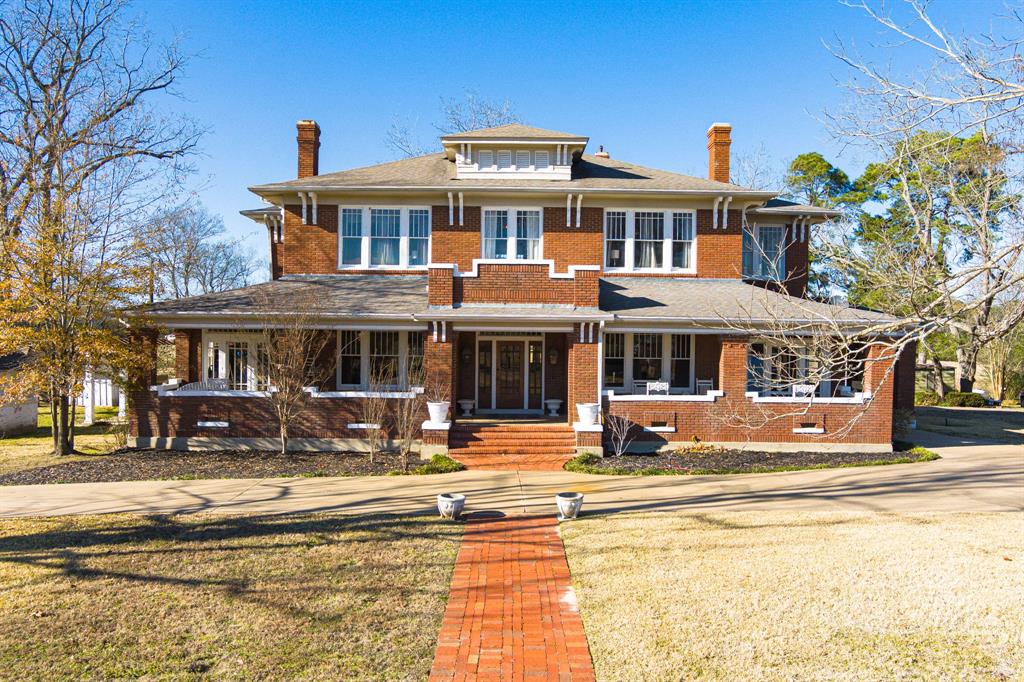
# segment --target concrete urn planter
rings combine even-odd
[[[561,521],[575,519],[578,515],[582,506],[584,497],[582,493],[570,492],[561,492],[556,494],[556,502],[558,509],[558,519]]]
[[[448,420],[447,416],[449,411],[450,403],[446,401],[444,402],[428,402],[427,405],[429,417],[430,421],[434,423],[446,423]]]
[[[437,495],[437,506],[441,517],[446,519],[455,520],[459,517],[464,508],[466,499],[465,495],[454,493],[443,493]]]
[[[472,411],[474,407],[475,401],[471,399],[460,399],[457,401],[460,410],[462,410],[462,417],[468,417],[472,416]]]
[[[597,403],[578,403],[576,407],[581,425],[582,424],[588,426],[596,424],[597,418],[599,413],[600,407]]]
[[[558,416],[559,411],[561,407],[563,401],[560,399],[548,399],[544,401],[545,405],[548,410],[548,415],[553,417]]]

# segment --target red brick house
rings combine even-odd
[[[249,288],[154,305],[150,318],[176,334],[177,381],[136,395],[133,421],[138,444],[183,447],[258,444],[277,435],[258,377],[251,324],[254,294],[275,301],[284,315],[292,302],[315,291],[318,327],[333,336],[338,355],[335,382],[313,389],[311,406],[293,429],[295,448],[360,448],[359,400],[365,399],[370,368],[388,360],[395,369],[393,394],[417,389],[404,384],[406,368],[421,362],[428,379],[451,386],[451,421],[423,423],[424,452],[449,449],[458,457],[499,453],[567,456],[578,450],[598,450],[608,430],[581,421],[576,405],[599,404],[604,415],[623,416],[638,426],[634,450],[667,447],[696,438],[706,442],[785,449],[821,448],[890,450],[896,408],[913,405],[913,363],[887,357],[880,344],[865,344],[859,371],[783,393],[752,374],[753,351],[771,342],[769,330],[826,318],[837,333],[886,321],[881,314],[807,300],[808,244],[810,227],[835,215],[826,209],[781,201],[773,194],[729,183],[730,125],[714,123],[707,132],[708,178],[686,176],[619,161],[602,150],[587,155],[588,138],[515,124],[445,136],[435,154],[333,173],[319,174],[320,129],[314,121],[298,122],[298,178],[250,187],[268,206],[242,213],[267,226],[273,280]]]

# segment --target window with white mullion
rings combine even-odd
[[[430,243],[430,209],[425,207],[414,208],[394,207],[339,206],[338,221],[338,269],[401,269],[426,267],[429,263]]]
[[[502,208],[484,208],[481,230],[481,255],[482,259],[501,260],[537,260],[542,258],[543,244],[543,217],[541,209]]]
[[[633,268],[638,269],[659,269],[663,267],[665,247],[665,236],[664,213],[655,211],[635,211],[634,216],[634,253]]]
[[[634,271],[681,271],[690,272],[694,271],[695,233],[695,212],[691,210],[610,210],[605,212],[605,268],[611,270]]]

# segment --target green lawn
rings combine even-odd
[[[5,679],[73,680],[148,679],[247,679],[387,680],[425,679],[431,663],[461,531],[460,524],[441,524],[432,518],[329,516],[201,516],[173,517],[117,516],[5,520],[0,529],[0,676]]]
[[[616,682],[634,680],[1024,680],[1024,515],[1018,513],[926,514],[735,512],[693,514],[661,513],[584,517],[561,528],[598,679]]]
[[[114,437],[109,433],[111,424],[117,420],[117,408],[96,408],[94,416],[96,424],[86,427],[80,426],[76,428],[75,446],[83,455],[56,456],[52,454],[51,418],[48,406],[39,409],[38,429],[31,434],[8,438],[0,438],[0,474],[21,470],[57,464],[69,461],[86,459],[107,454],[116,447]],[[81,424],[83,416],[82,408],[78,409],[77,423]]]

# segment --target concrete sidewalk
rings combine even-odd
[[[510,472],[468,471],[434,476],[319,478],[289,478],[99,483],[0,487],[0,516],[44,516],[125,512],[148,513],[281,513],[314,512],[349,513],[414,513],[435,511],[434,497],[441,492],[461,492],[468,496],[467,510],[497,510],[507,513],[555,513],[554,494],[567,489],[585,493],[584,512],[668,510],[760,510],[971,511],[1008,511],[1024,509],[1024,446],[963,441],[937,434],[916,432],[913,440],[937,451],[944,459],[932,462],[901,465],[747,475],[627,477],[582,475],[566,472]]]

